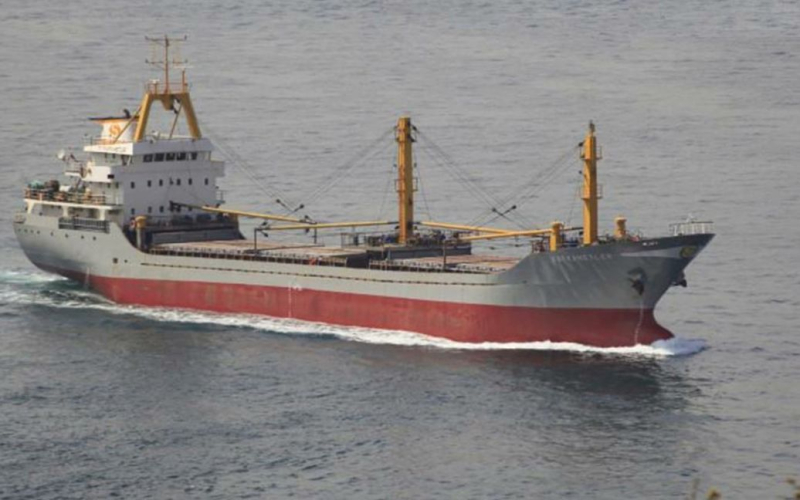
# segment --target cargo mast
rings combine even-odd
[[[584,179],[582,194],[582,198],[584,203],[583,220],[583,245],[592,245],[598,241],[598,194],[597,171],[597,162],[600,158],[598,157],[596,139],[594,134],[595,128],[594,124],[590,122],[588,131],[583,144],[583,150],[581,156],[584,161],[583,175]]]
[[[413,211],[414,174],[413,169],[412,144],[413,142],[411,121],[409,117],[401,117],[398,121],[396,131],[396,140],[398,144],[398,151],[397,164],[398,172],[397,185],[399,212],[399,221],[398,244],[405,245],[413,235],[414,216]]]

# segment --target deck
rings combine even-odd
[[[311,243],[275,243],[263,241],[243,240],[217,240],[213,241],[168,243],[153,246],[148,252],[157,255],[163,255],[288,263],[308,265],[367,268],[376,270],[418,272],[447,272],[481,274],[492,274],[504,272],[517,264],[520,259],[515,257],[484,255],[460,255],[391,259],[375,258],[382,253],[380,248],[360,247],[325,246]]]

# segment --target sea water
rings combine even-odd
[[[797,131],[800,127],[799,6],[792,2],[377,2],[214,2],[59,2],[10,0],[0,8],[0,170],[0,247],[4,253],[0,279],[0,498],[52,498],[678,498],[714,487],[730,498],[771,498],[790,493],[785,477],[800,475],[799,320]],[[678,338],[658,345],[604,350],[564,344],[474,345],[449,342],[406,332],[381,332],[265,318],[114,305],[78,284],[43,274],[27,263],[10,228],[25,182],[52,178],[63,167],[54,154],[63,147],[79,148],[98,127],[85,119],[136,109],[145,80],[159,76],[143,62],[152,57],[143,35],[189,35],[182,49],[201,128],[216,144],[240,157],[221,184],[230,206],[281,212],[274,198],[322,220],[393,218],[394,142],[386,134],[400,115],[410,115],[425,139],[417,145],[418,215],[444,221],[546,226],[553,220],[580,224],[578,145],[592,119],[602,148],[600,224],[610,231],[614,216],[625,215],[632,230],[655,236],[690,216],[715,222],[717,237],[687,270],[688,288],[670,290],[655,314]],[[505,217],[494,217],[520,185],[532,186]],[[500,252],[525,253],[513,243],[491,243]]]

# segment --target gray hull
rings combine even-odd
[[[713,237],[708,233],[562,249],[558,252],[530,254],[505,272],[479,274],[365,269],[216,258],[148,254],[134,248],[116,224],[108,224],[107,231],[60,228],[57,218],[20,213],[13,224],[21,246],[31,261],[39,267],[87,284],[112,300],[123,303],[262,314],[339,324],[412,331],[469,342],[568,341],[599,345],[625,345],[650,342],[671,336],[652,318],[652,310],[668,288],[682,279],[684,269]]]

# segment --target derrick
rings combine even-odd
[[[171,201],[170,204],[170,208],[181,207],[189,208],[210,213],[224,214],[243,217],[254,218],[284,222],[302,223],[307,222],[302,219],[265,213],[215,207],[213,206],[188,204]]]
[[[282,215],[208,206],[173,203],[173,206],[181,206],[211,213],[224,214],[234,217],[244,217],[260,219],[280,224],[267,224],[261,227],[272,231],[315,231],[327,229],[370,227],[396,225],[396,240],[386,240],[391,245],[403,247],[428,247],[432,245],[447,248],[448,245],[504,239],[531,237],[549,240],[548,249],[554,253],[564,246],[566,233],[583,231],[583,245],[592,245],[598,243],[598,201],[600,197],[597,180],[597,162],[600,158],[594,132],[594,124],[590,122],[589,129],[584,140],[578,147],[583,164],[583,183],[580,196],[584,203],[583,226],[566,226],[560,221],[553,221],[548,228],[527,228],[521,224],[519,231],[483,225],[453,223],[428,220],[418,222],[414,218],[415,166],[413,152],[416,130],[408,116],[398,118],[394,131],[397,148],[397,175],[395,179],[398,208],[398,220],[371,220],[320,222],[305,216],[301,218]],[[542,185],[529,182],[511,196],[525,202]],[[616,221],[615,239],[626,239],[625,218],[618,217]],[[500,217],[517,208],[519,202],[502,211],[503,204],[496,203],[501,209],[492,206],[492,212]],[[440,232],[416,234],[414,230],[421,227],[448,231],[447,235]],[[553,173],[563,169],[560,159],[546,174],[552,178]]]
[[[313,221],[307,218],[302,219],[291,217],[273,214],[217,207],[204,205],[198,205],[175,202],[170,202],[171,208],[183,207],[206,212],[240,217],[260,219],[279,222],[294,223],[285,225],[269,226],[269,230],[295,230],[326,229],[350,227],[360,227],[390,225],[396,224],[396,221],[352,221],[321,223]]]

